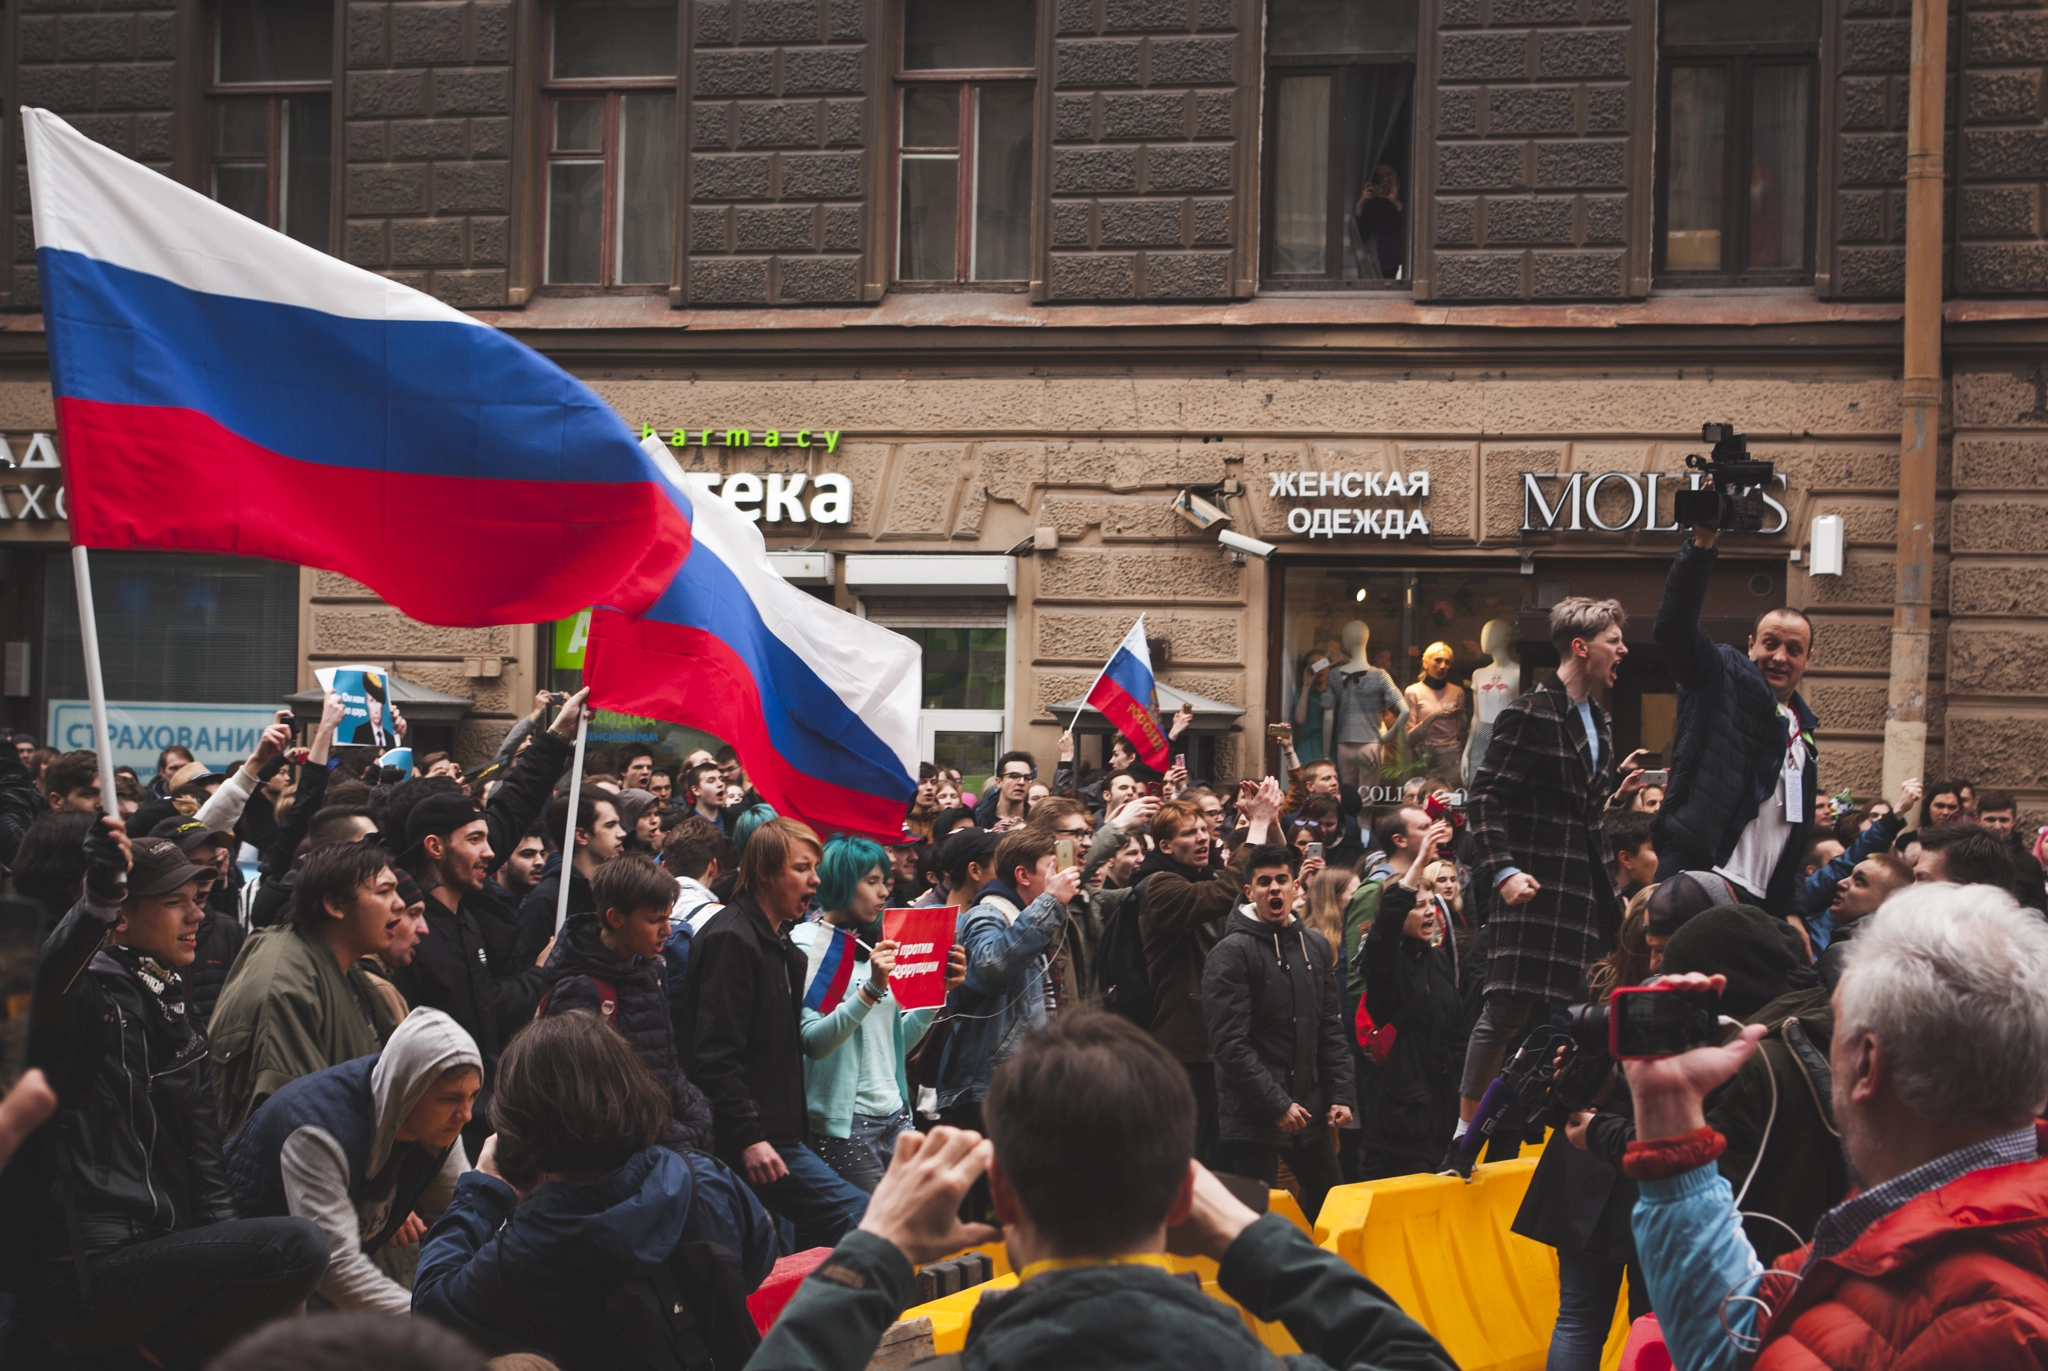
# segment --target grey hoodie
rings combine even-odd
[[[319,1294],[339,1309],[394,1314],[410,1312],[411,1291],[383,1271],[363,1249],[364,1239],[384,1228],[391,1198],[351,1200],[350,1171],[342,1145],[324,1128],[304,1124],[286,1138],[279,1157],[289,1214],[316,1222],[328,1238],[331,1258],[319,1286]],[[425,1007],[414,1010],[393,1032],[371,1071],[371,1093],[376,1109],[376,1126],[364,1175],[376,1175],[391,1157],[398,1126],[444,1074],[464,1066],[482,1071],[481,1055],[470,1035],[445,1013]],[[470,1165],[459,1137],[429,1188],[420,1197],[413,1210],[430,1225],[445,1209],[459,1177]]]

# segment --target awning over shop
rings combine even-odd
[[[472,698],[439,691],[411,681],[393,672],[388,672],[389,698],[409,724],[453,725],[470,713],[475,706]],[[321,715],[323,693],[318,687],[283,697],[291,708],[295,724],[317,723]]]

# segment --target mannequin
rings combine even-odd
[[[1422,654],[1420,677],[1404,691],[1410,708],[1406,737],[1410,757],[1427,757],[1426,776],[1454,786],[1460,784],[1464,753],[1471,727],[1470,698],[1465,688],[1448,680],[1454,653],[1449,645],[1440,641],[1429,646]]]
[[[1334,756],[1342,783],[1356,787],[1362,784],[1367,769],[1376,771],[1385,738],[1403,736],[1409,713],[1408,702],[1387,672],[1369,661],[1370,631],[1365,622],[1354,620],[1344,624],[1341,641],[1349,661],[1337,671],[1334,687],[1336,702],[1333,720],[1326,717],[1326,728],[1333,728]],[[1382,720],[1388,711],[1396,715],[1392,728],[1382,731]]]
[[[1476,704],[1475,720],[1466,749],[1464,764],[1465,783],[1469,786],[1485,756],[1494,723],[1503,709],[1521,694],[1521,671],[1514,650],[1512,626],[1507,620],[1494,619],[1486,622],[1481,631],[1481,648],[1491,658],[1490,664],[1474,672],[1471,681]]]

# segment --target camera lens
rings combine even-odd
[[[1567,1008],[1570,1033],[1577,1044],[1585,1049],[1602,1054],[1606,1052],[1609,1039],[1609,1007],[1605,1004],[1580,1004]]]

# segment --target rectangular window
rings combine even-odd
[[[674,236],[674,175],[677,150],[677,0],[557,0],[551,12],[546,170],[545,282],[553,286],[666,286],[670,279]]]
[[[898,109],[897,278],[907,283],[1021,282],[1029,279],[1036,16],[1035,0],[905,0]]]
[[[331,102],[334,12],[332,0],[224,0],[215,8],[208,94],[207,190],[214,200],[322,251],[329,249],[333,185]]]
[[[1417,15],[1414,0],[1270,0],[1267,19],[1268,99],[1266,118],[1265,277],[1271,284],[1315,288],[1403,288],[1410,276],[1408,191]]]
[[[1798,280],[1811,273],[1816,122],[1814,94],[1819,11],[1815,0],[1781,6],[1756,0],[1667,0],[1663,7],[1657,249],[1657,274],[1668,284],[1718,284]]]

